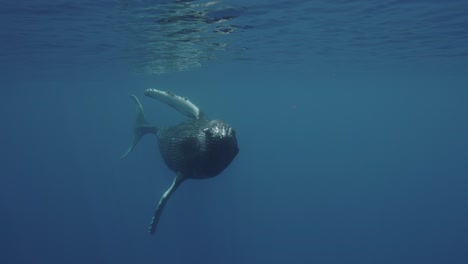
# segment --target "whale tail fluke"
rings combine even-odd
[[[135,95],[130,95],[130,96],[134,101],[136,105],[136,119],[134,129],[133,139],[126,152],[121,158],[122,159],[126,157],[133,149],[139,141],[143,135],[150,133],[153,134],[157,134],[158,129],[154,126],[149,125],[149,124],[146,120],[144,113],[143,107],[138,99]]]

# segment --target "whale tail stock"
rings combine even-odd
[[[122,159],[126,157],[133,149],[139,141],[143,135],[150,133],[151,134],[157,134],[158,129],[154,126],[149,125],[149,124],[146,120],[144,113],[143,107],[138,99],[135,95],[130,95],[130,98],[132,98],[136,105],[136,119],[134,128],[133,139],[126,152],[121,158]]]

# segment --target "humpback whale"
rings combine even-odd
[[[154,212],[149,229],[149,234],[154,234],[163,210],[168,200],[182,182],[188,179],[204,179],[214,177],[220,174],[233,160],[239,151],[235,130],[228,124],[219,119],[212,120],[195,105],[186,98],[174,94],[170,92],[153,89],[146,89],[145,95],[167,104],[190,119],[172,127],[158,127],[150,125],[146,120],[142,105],[135,95],[130,95],[136,105],[136,118],[133,139],[126,152],[121,158],[125,158],[133,149],[144,134],[153,134],[157,136],[160,152],[165,163],[176,175],[172,184],[161,197]]]

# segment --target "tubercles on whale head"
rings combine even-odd
[[[214,137],[222,138],[229,137],[235,137],[235,131],[232,127],[220,120],[213,120],[208,123],[208,127],[204,129],[204,131],[209,132]]]
[[[201,162],[205,165],[202,171],[208,177],[212,177],[217,175],[228,166],[239,152],[238,144],[235,130],[229,125],[220,120],[213,120],[208,122],[207,127],[203,129],[204,134],[203,139],[204,151],[204,162]]]

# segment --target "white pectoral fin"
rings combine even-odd
[[[149,231],[150,234],[154,234],[156,230],[156,227],[158,223],[161,216],[163,210],[167,202],[172,195],[177,189],[182,182],[184,181],[184,177],[182,175],[178,174],[177,174],[172,184],[163,195],[158,203],[157,207],[153,215],[153,217],[150,224]]]
[[[186,98],[176,95],[170,92],[153,89],[148,89],[145,91],[145,95],[158,100],[162,102],[167,104],[175,109],[179,112],[189,117],[197,119],[199,118],[200,112],[199,108],[191,102]]]

